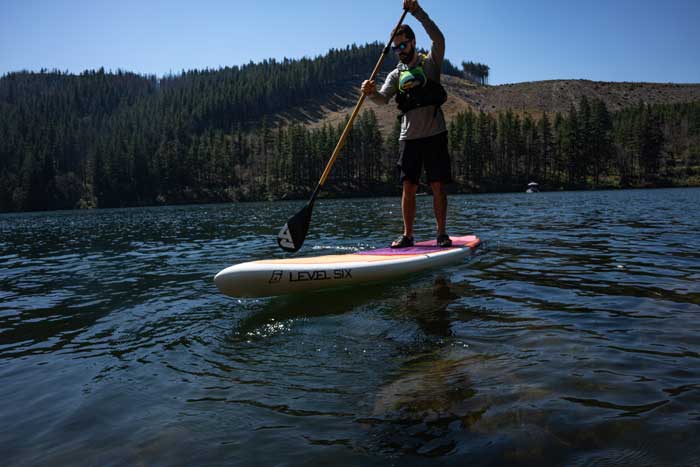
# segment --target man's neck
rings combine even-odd
[[[420,54],[417,52],[415,52],[411,61],[407,63],[404,63],[404,67],[405,65],[408,69],[413,68],[417,65],[420,59]]]

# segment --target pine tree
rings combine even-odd
[[[584,94],[580,99],[578,117],[578,156],[575,164],[575,179],[578,184],[585,185],[589,171],[592,166],[595,159],[595,145],[593,144],[594,134],[592,111],[590,104],[586,96]]]
[[[641,175],[646,182],[653,182],[658,178],[664,140],[664,136],[661,127],[661,119],[651,107],[646,106],[642,113],[639,128],[639,152]]]
[[[566,120],[562,114],[558,112],[555,114],[554,125],[554,149],[553,164],[554,170],[553,179],[560,188],[565,181],[567,170],[567,160],[568,156],[567,151],[567,125]]]
[[[400,121],[398,119],[394,121],[391,133],[387,137],[385,141],[383,154],[384,178],[385,183],[395,183],[397,176],[396,164],[398,159],[399,149],[399,140],[401,129]]]
[[[541,179],[547,183],[549,182],[553,171],[554,156],[553,147],[554,143],[551,124],[546,113],[544,113],[538,124],[538,130],[540,137],[540,146],[538,149],[538,155],[542,169]]]
[[[540,136],[537,130],[537,126],[529,114],[525,114],[522,125],[523,152],[524,158],[524,176],[526,180],[540,179],[540,168],[541,164],[539,154],[540,146]],[[523,183],[526,181],[522,179]]]
[[[612,133],[613,129],[611,117],[605,104],[602,100],[598,99],[594,101],[592,112],[592,122],[590,139],[592,160],[590,162],[595,185],[599,184],[600,176],[603,173],[607,173],[609,163],[613,157],[615,148],[613,144]]]
[[[482,164],[476,166],[473,175],[474,184],[480,185],[484,176],[492,178],[497,174],[497,169],[495,160],[493,135],[495,134],[494,128],[496,123],[491,117],[481,110],[478,119],[478,123],[476,141],[476,150],[481,158]]]
[[[566,163],[567,184],[574,186],[578,186],[582,178],[581,167],[582,169],[581,159],[580,122],[577,110],[572,104],[564,125],[563,133],[562,157]]]
[[[469,110],[464,116],[464,127],[462,137],[462,143],[461,164],[457,165],[456,175],[458,179],[463,180],[473,177],[473,174],[479,170],[480,160],[480,156],[477,152],[475,139],[476,127],[475,115]]]

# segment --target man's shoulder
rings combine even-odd
[[[400,70],[397,65],[397,67],[396,67],[390,71],[388,73],[386,77],[386,81],[397,80],[400,74]]]
[[[424,63],[437,68],[440,68],[440,66],[435,59],[431,51],[425,56]]]

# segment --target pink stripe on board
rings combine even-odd
[[[395,255],[415,255],[433,253],[450,249],[450,248],[467,246],[474,247],[480,243],[479,239],[475,236],[471,236],[455,237],[451,237],[452,243],[452,247],[442,248],[436,246],[436,240],[425,241],[416,243],[415,246],[406,248],[393,248],[387,247],[378,249],[362,251],[355,253],[361,255],[386,255],[390,256]]]

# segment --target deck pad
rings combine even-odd
[[[447,250],[453,248],[476,245],[478,242],[477,236],[466,236],[462,237],[451,237],[452,243],[452,247],[438,247],[436,244],[436,240],[425,241],[416,243],[413,247],[401,248],[394,248],[388,247],[377,249],[357,252],[358,255],[379,255],[386,256],[409,255],[416,255],[434,253]]]

